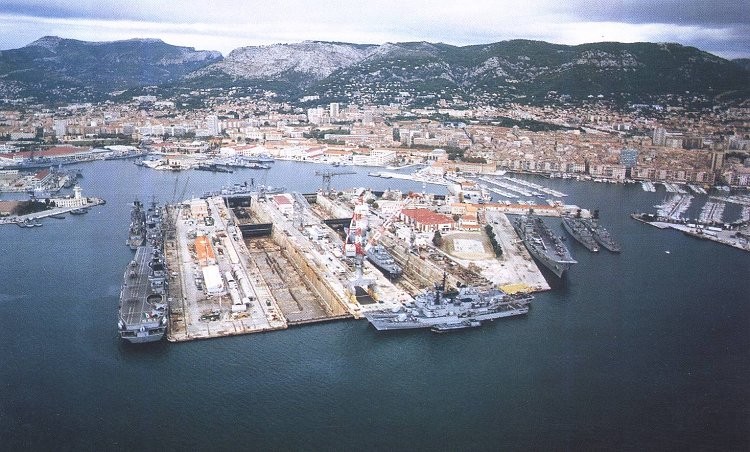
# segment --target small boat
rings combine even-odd
[[[19,227],[24,228],[31,228],[44,226],[41,222],[27,219],[26,220],[20,221],[16,223]]]
[[[77,208],[70,211],[70,214],[75,215],[81,215],[89,213],[87,208]]]
[[[50,215],[49,218],[58,219],[64,219],[66,218],[64,214],[53,214],[55,215]]]
[[[477,320],[465,320],[458,323],[454,323],[438,324],[431,327],[431,331],[437,333],[447,333],[453,331],[470,328],[473,328],[481,326],[481,322]]]

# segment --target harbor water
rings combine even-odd
[[[170,202],[249,179],[308,193],[322,186],[314,172],[327,166],[278,161],[270,171],[242,170],[231,173],[152,171],[125,160],[81,164],[84,195],[102,197],[108,202],[84,215],[44,220],[44,227],[28,229],[7,226],[0,230],[0,385],[0,438],[5,450],[90,450],[363,449],[408,450],[621,449],[634,450],[693,449],[746,450],[750,449],[750,253],[650,227],[629,218],[630,212],[650,211],[666,197],[664,191],[644,192],[639,185],[614,185],[520,176],[569,194],[564,202],[599,209],[602,221],[623,246],[622,254],[591,253],[569,238],[567,243],[578,263],[548,292],[537,295],[527,316],[500,320],[475,329],[440,336],[426,331],[377,332],[362,319],[289,328],[285,331],[175,344],[164,342],[142,346],[123,343],[116,334],[118,299],[123,270],[133,255],[125,244],[132,200]],[[373,168],[348,168],[358,174],[333,178],[333,187],[361,186],[445,193],[444,187],[366,176]],[[558,219],[546,219],[556,234],[565,235]]]

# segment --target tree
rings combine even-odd
[[[433,237],[432,242],[434,246],[439,247],[442,245],[442,236],[439,230],[436,230]]]

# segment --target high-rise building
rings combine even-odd
[[[307,118],[309,123],[316,124],[321,124],[323,120],[324,110],[321,106],[316,108],[311,108],[307,110]]]
[[[658,128],[654,130],[652,140],[653,138],[653,144],[656,146],[664,146],[666,143],[666,135],[667,137],[666,129],[662,128]]]
[[[372,125],[374,122],[373,113],[371,110],[367,110],[363,112],[363,117],[362,121],[363,125]]]
[[[340,107],[340,103],[330,103],[329,108],[329,115],[332,121],[338,119]]]
[[[206,117],[206,126],[209,136],[216,136],[221,134],[221,128],[219,120],[216,115],[210,115]]]
[[[711,165],[711,171],[717,171],[721,170],[724,164],[725,151],[723,149],[719,149],[712,152]]]
[[[60,138],[66,135],[67,128],[67,124],[68,124],[67,120],[55,119],[53,123],[53,127],[55,134],[56,137]]]

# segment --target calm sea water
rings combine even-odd
[[[568,241],[579,264],[550,292],[538,295],[528,316],[496,322],[476,330],[443,336],[420,331],[379,334],[364,321],[347,321],[294,328],[287,331],[180,344],[160,343],[140,348],[121,343],[115,333],[121,275],[132,254],[124,244],[132,199],[172,201],[253,177],[260,181],[263,172],[246,170],[232,174],[154,172],[123,161],[82,164],[84,194],[104,197],[108,203],[83,216],[45,221],[45,227],[27,230],[9,226],[0,230],[0,438],[4,449],[87,450],[260,449],[492,449],[750,449],[750,254],[637,223],[627,216],[633,211],[651,210],[666,194],[643,192],[639,186],[614,186],[558,180],[541,181],[570,195],[566,201],[601,210],[602,219],[623,245],[623,254],[591,253]],[[322,184],[313,173],[322,166],[276,162],[266,182],[310,193]],[[420,184],[366,177],[368,169],[355,169],[359,174],[335,178],[332,185],[423,190]]]

